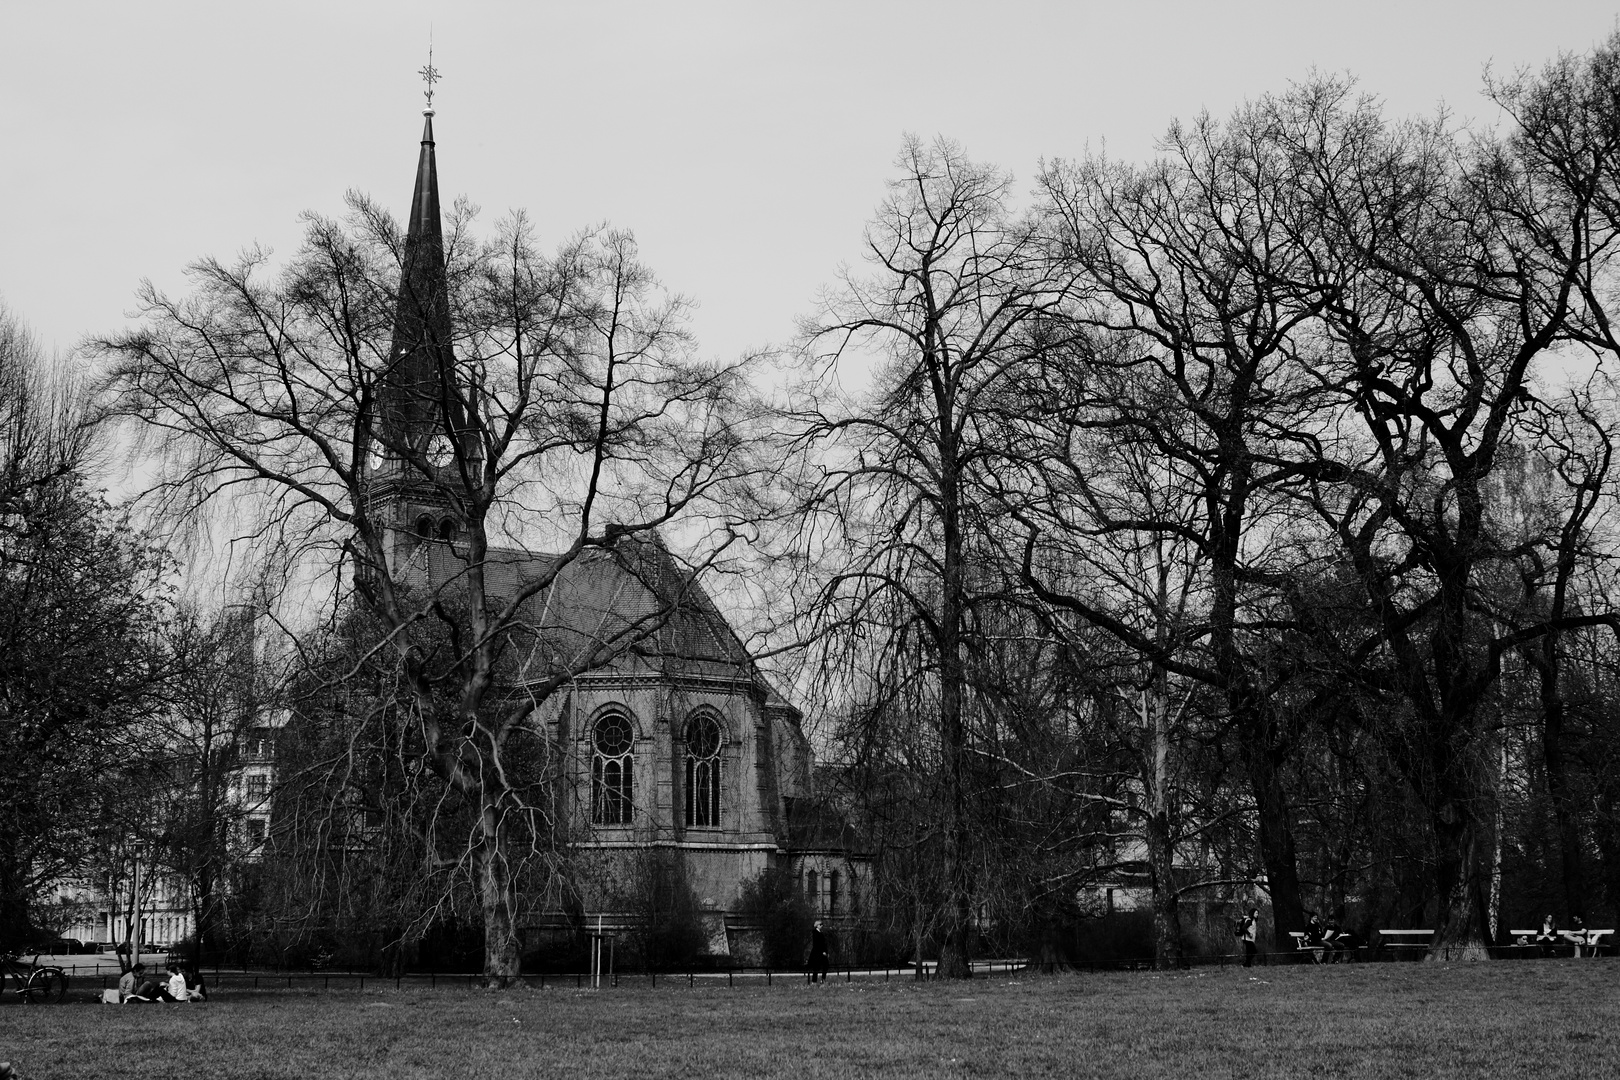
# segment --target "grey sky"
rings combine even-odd
[[[1395,113],[1430,112],[1443,100],[1460,116],[1491,117],[1479,91],[1486,62],[1503,71],[1592,46],[1615,27],[1615,8],[1598,2],[1359,3],[900,3],[348,3],[4,2],[0,7],[0,87],[5,105],[5,152],[0,184],[0,297],[57,349],[120,324],[141,276],[179,289],[185,262],[205,254],[228,256],[255,241],[291,254],[303,209],[340,213],[345,189],[365,190],[402,214],[409,201],[430,22],[441,81],[435,106],[441,188],[481,205],[486,221],[523,206],[546,244],[602,219],[633,230],[661,280],[700,304],[693,327],[706,353],[727,355],[786,338],[841,263],[858,259],[861,227],[879,200],[903,132],[955,137],[973,157],[1011,169],[1026,188],[1041,157],[1074,157],[1105,144],[1114,157],[1142,160],[1171,119],[1233,106],[1317,70],[1352,72]]]

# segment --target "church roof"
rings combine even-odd
[[[488,602],[501,605],[554,572],[554,580],[523,602],[520,623],[535,634],[535,647],[523,662],[520,682],[544,678],[560,669],[589,663],[594,651],[616,652],[595,671],[617,673],[638,672],[751,681],[759,685],[772,706],[791,707],[766,681],[747,650],[705,589],[656,537],[622,539],[610,549],[588,549],[559,566],[560,556],[516,550],[490,550],[483,566]],[[468,564],[455,545],[430,541],[422,546],[418,580],[435,588],[449,586],[467,572]]]

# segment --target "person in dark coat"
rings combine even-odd
[[[1257,953],[1258,919],[1258,909],[1251,909],[1245,918],[1239,920],[1236,930],[1237,936],[1242,944],[1244,955],[1244,967],[1250,967]]]
[[[829,964],[827,944],[821,920],[816,920],[813,925],[808,963],[808,978],[811,983],[826,980]]]

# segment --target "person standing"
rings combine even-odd
[[[1240,920],[1237,929],[1237,935],[1242,943],[1244,954],[1244,967],[1251,967],[1257,951],[1258,919],[1258,909],[1251,909],[1247,916]]]
[[[808,965],[809,982],[825,981],[829,964],[827,942],[824,934],[822,921],[818,919],[813,924]]]

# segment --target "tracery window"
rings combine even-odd
[[[592,819],[595,824],[626,825],[632,822],[634,732],[629,717],[620,712],[609,712],[598,719],[593,730],[593,778]]]
[[[719,724],[712,716],[700,715],[690,720],[685,731],[686,758],[685,787],[686,826],[698,828],[718,828],[721,824],[721,751],[723,739]]]

